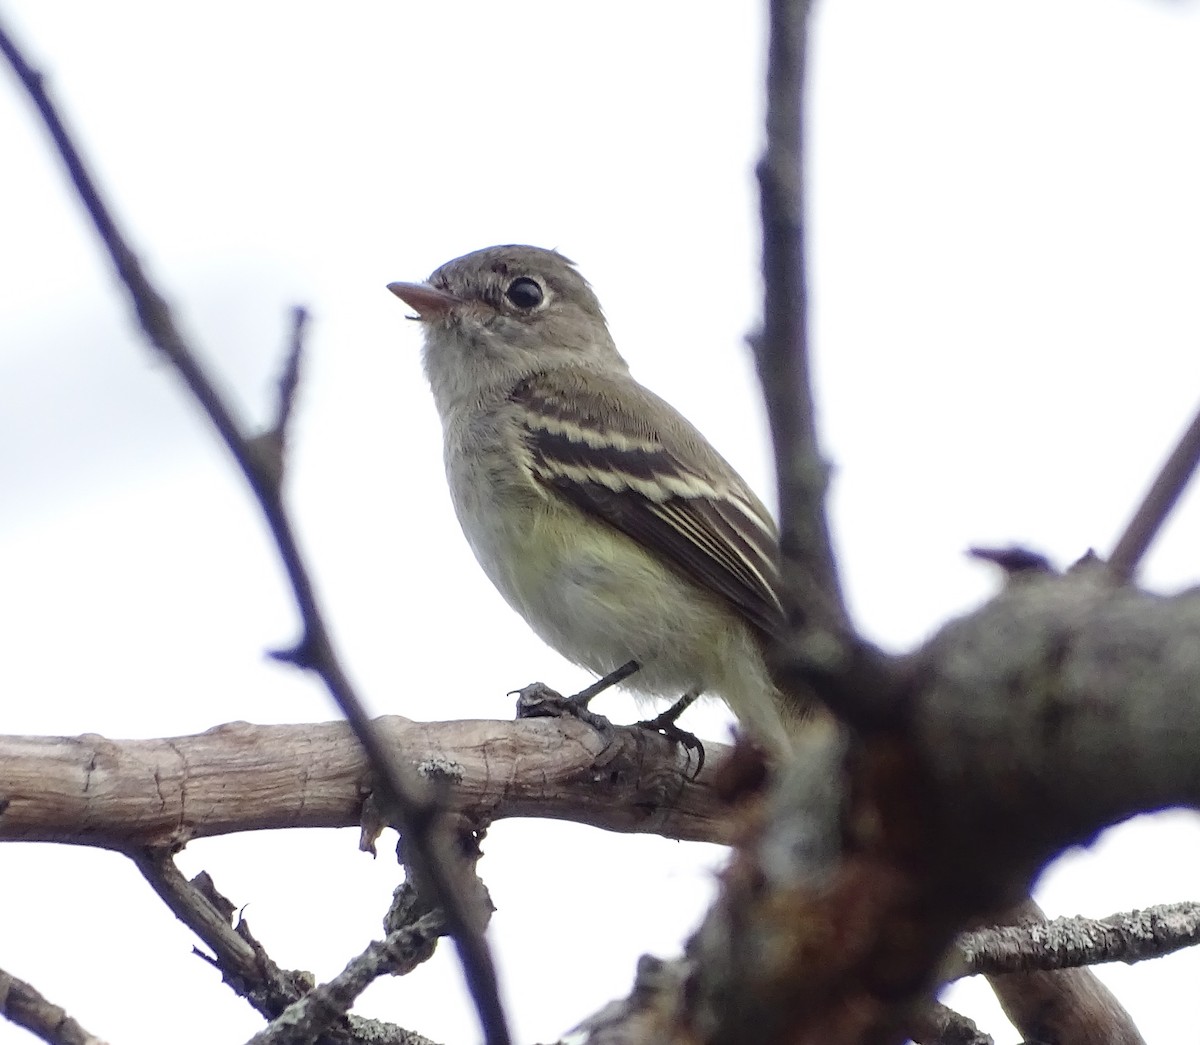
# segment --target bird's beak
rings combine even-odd
[[[418,313],[413,318],[426,321],[444,317],[456,306],[462,303],[462,299],[425,283],[395,282],[388,284],[388,289]]]

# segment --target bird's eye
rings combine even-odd
[[[505,291],[505,295],[509,302],[518,308],[528,310],[534,309],[543,302],[544,294],[540,285],[534,279],[527,277],[519,277],[511,282]]]

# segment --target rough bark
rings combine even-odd
[[[112,740],[92,734],[75,737],[0,737],[0,839],[79,843],[124,850],[145,845],[176,847],[196,838],[241,831],[288,827],[341,827],[358,825],[372,780],[368,763],[348,725],[341,722],[293,725],[256,725],[229,723],[195,736],[147,740]],[[694,761],[663,738],[641,730],[616,728],[608,738],[577,721],[542,719],[513,722],[482,720],[426,723],[390,716],[376,720],[390,747],[426,778],[438,784],[449,810],[481,823],[519,815],[577,820],[614,831],[659,834],[676,839],[722,841],[728,838],[713,782],[727,748],[710,743],[710,765],[693,780]]]

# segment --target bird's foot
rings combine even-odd
[[[512,692],[517,695],[516,718],[521,719],[547,717],[573,717],[589,725],[598,732],[611,740],[615,727],[609,719],[590,710],[589,704],[596,696],[639,670],[639,662],[631,660],[572,696],[564,696],[543,683],[535,682]],[[694,734],[678,726],[677,719],[699,696],[699,692],[689,692],[655,718],[637,722],[632,726],[664,737],[696,755],[697,763],[693,778],[699,775],[705,763],[705,752],[703,744]]]
[[[542,683],[536,682],[514,692],[518,695],[516,718],[523,718],[572,716],[590,725],[600,733],[611,733],[613,727],[611,722],[604,716],[591,712],[589,708],[590,701],[600,694],[636,672],[640,666],[636,660],[630,660],[574,695],[564,696]]]
[[[603,716],[590,711],[587,704],[590,697],[579,701],[579,695],[565,696],[540,682],[535,682],[512,692],[517,695],[516,718],[521,719],[537,718],[574,717],[589,725],[600,733],[609,734],[614,728],[610,720]]]
[[[694,734],[678,726],[677,719],[699,696],[699,692],[688,692],[663,712],[654,718],[637,722],[634,726],[662,735],[681,746],[689,752],[694,751],[697,757],[697,766],[693,778],[698,777],[705,763],[705,751],[702,741]]]

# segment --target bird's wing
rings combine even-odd
[[[692,581],[727,600],[757,631],[769,637],[781,630],[783,613],[778,592],[778,536],[771,515],[735,471],[677,411],[629,377],[587,373],[586,383],[570,373],[549,371],[523,381],[512,395],[530,470],[540,483],[587,513],[606,522],[657,554]]]

